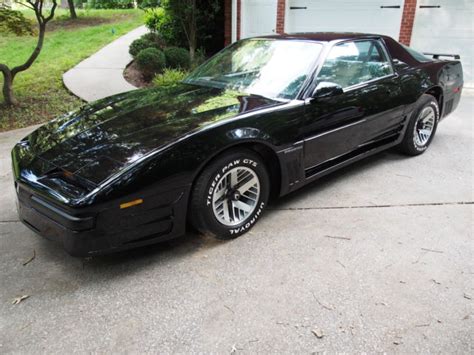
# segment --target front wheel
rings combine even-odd
[[[268,173],[260,156],[252,151],[244,149],[230,151],[218,158],[207,167],[198,178],[192,192],[189,214],[191,223],[196,229],[203,233],[223,240],[235,238],[250,230],[260,217],[265,209],[269,197],[270,185]]]
[[[414,156],[421,154],[429,147],[435,135],[439,119],[439,107],[436,99],[430,95],[425,94],[421,97],[417,107],[414,111],[408,123],[404,138],[399,147],[403,153]]]

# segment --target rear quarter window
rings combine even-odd
[[[423,54],[405,45],[401,44],[404,49],[414,58],[418,61],[421,62],[430,62],[433,60]]]

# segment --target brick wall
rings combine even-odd
[[[417,0],[405,0],[401,24],[399,42],[409,46],[411,39],[414,20],[416,10]]]
[[[237,7],[236,22],[237,22],[236,26],[236,30],[237,34],[236,33],[237,40],[240,40],[241,32],[241,0],[237,0]]]
[[[224,0],[224,45],[226,46],[230,44],[232,40],[232,0]]]
[[[277,18],[276,29],[276,33],[280,34],[284,34],[285,12],[286,5],[285,4],[285,0],[278,0],[277,7]]]

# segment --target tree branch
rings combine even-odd
[[[27,8],[34,10],[34,6],[30,3],[32,2],[27,1],[28,4],[31,4],[29,5],[26,4],[21,2],[15,1],[15,3],[16,3]]]
[[[52,18],[53,19],[57,5],[57,0],[53,0],[53,4],[51,10],[50,8],[50,13],[48,17],[45,20],[45,24],[49,22]]]
[[[11,73],[14,78],[16,74],[29,68],[40,54],[43,44],[45,35],[46,27],[47,22],[51,20],[54,16],[54,14],[57,4],[57,0],[53,0],[53,5],[50,11],[50,14],[45,20],[42,14],[42,5],[44,0],[35,0],[35,12],[39,24],[39,28],[38,41],[36,46],[32,53],[25,63],[21,65],[15,67],[11,69]],[[31,0],[26,0],[30,3],[31,3]]]
[[[9,68],[4,64],[0,63],[0,73],[1,71],[3,75],[7,75],[7,74],[9,70]]]

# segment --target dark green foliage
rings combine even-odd
[[[87,3],[87,8],[102,9],[128,9],[133,8],[133,0],[88,0]]]
[[[196,67],[205,62],[207,58],[205,49],[201,47],[197,49],[192,64],[193,67]]]
[[[139,39],[134,40],[131,44],[129,48],[129,53],[135,58],[139,53],[141,51],[148,48],[152,48],[155,47],[154,43],[148,40],[143,38],[139,38]]]
[[[155,8],[161,5],[161,0],[139,0],[137,1],[139,9],[154,8]]]
[[[165,46],[165,42],[163,38],[162,38],[160,34],[154,32],[150,32],[145,34],[140,38],[147,40],[151,42],[155,45],[156,48],[162,48]]]
[[[151,9],[145,9],[145,26],[153,33],[158,33],[165,43],[169,45],[185,47],[187,44],[187,40],[180,21],[178,17],[171,16],[169,11],[167,11],[162,7]]]
[[[153,78],[153,83],[155,86],[164,87],[171,87],[175,86],[183,80],[185,79],[188,74],[188,72],[181,69],[166,69],[160,74],[156,75],[154,79]]]
[[[139,67],[142,71],[146,78],[151,78],[155,74],[161,72],[165,68],[166,64],[166,59],[164,53],[160,50],[156,48],[146,48],[139,52],[136,58],[136,62]]]
[[[21,12],[8,9],[0,9],[0,33],[5,33],[9,32],[20,36],[25,35],[30,35],[34,34],[33,26],[31,21],[25,18]]]
[[[169,47],[164,50],[164,52],[166,59],[166,66],[170,68],[176,69],[180,68],[181,69],[189,69],[191,62],[190,58],[189,51],[183,48],[173,47]]]
[[[208,52],[212,53],[223,47],[223,30],[224,26],[223,21],[223,12],[221,4],[222,0],[203,0],[199,1],[191,0],[167,0],[161,3],[169,19],[169,23],[174,26],[174,37],[183,36],[186,41],[186,45],[189,49],[192,60],[194,60],[195,52],[198,48],[203,47]],[[183,45],[176,42],[168,42],[172,45],[183,47]],[[216,40],[218,43],[218,48],[216,48]]]

